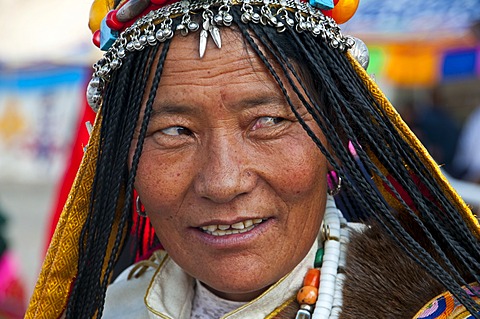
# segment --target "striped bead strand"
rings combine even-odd
[[[324,245],[324,255],[321,270],[319,294],[312,317],[314,319],[328,319],[332,310],[335,293],[335,287],[338,267],[340,256],[340,213],[335,204],[333,197],[328,196],[326,205],[326,209],[324,219],[324,230],[323,228],[325,238]]]
[[[338,319],[342,310],[343,302],[343,286],[345,279],[345,274],[344,272],[346,265],[347,246],[349,242],[349,230],[347,227],[347,221],[341,215],[340,220],[341,224],[340,237],[340,254],[338,266],[338,270],[336,278],[334,298],[332,306],[332,310],[330,314],[329,319]]]
[[[345,267],[346,253],[346,243],[348,243],[348,229],[344,226],[348,225],[341,213],[336,207],[334,200],[332,196],[328,196],[322,230],[324,234],[324,242],[319,243],[319,247],[315,259],[315,265],[316,269],[310,269],[304,280],[304,285],[297,295],[297,300],[300,305],[300,309],[297,313],[295,319],[322,319],[337,318],[341,310],[342,303],[342,293],[344,274],[338,274],[338,269],[342,269]],[[319,284],[315,294],[315,289],[309,288],[311,281],[307,279],[314,270],[319,276]],[[307,293],[311,293],[311,297],[306,298]],[[343,247],[341,243],[344,243]]]

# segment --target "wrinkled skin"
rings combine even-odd
[[[161,242],[170,255],[187,273],[203,282],[216,294],[230,300],[245,301],[253,299],[293,269],[307,254],[318,233],[325,208],[327,162],[295,118],[278,86],[258,57],[245,47],[239,36],[228,30],[222,30],[223,48],[219,50],[210,42],[203,60],[198,58],[198,37],[175,37],[169,51],[155,101],[154,108],[138,169],[135,186]],[[248,232],[223,236],[214,236],[201,230],[202,226],[223,224],[228,225],[252,219],[263,219],[263,222]],[[302,107],[297,107],[307,123],[313,125],[313,121]],[[131,157],[137,141],[133,142]],[[293,99],[294,103],[300,106],[300,101]]]

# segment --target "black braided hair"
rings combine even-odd
[[[156,92],[156,87],[152,86],[139,135],[139,142],[136,148],[131,169],[127,167],[129,151],[135,131],[147,81],[159,47],[153,47],[128,57],[124,64],[125,72],[120,72],[112,81],[107,89],[104,105],[108,105],[102,112],[102,128],[100,134],[100,142],[96,172],[93,183],[89,212],[86,222],[82,230],[79,246],[78,274],[73,286],[72,292],[68,302],[66,318],[91,318],[96,314],[101,317],[106,289],[112,272],[119,255],[124,237],[129,234],[131,226],[132,201],[128,199],[133,198],[133,184],[140,155],[151,108]],[[154,75],[154,85],[158,85],[169,44],[165,44]],[[119,215],[120,220],[117,233],[113,239],[111,251],[108,247],[113,228],[113,219]],[[101,272],[106,261],[107,265],[105,273]],[[111,256],[106,260],[107,255]]]
[[[281,34],[272,28],[239,22],[233,29],[238,30],[245,42],[260,58],[278,84],[291,108],[302,126],[344,181],[340,202],[353,220],[372,218],[381,224],[406,254],[421,266],[457,298],[478,319],[478,307],[461,287],[472,281],[480,282],[480,249],[478,243],[454,205],[417,154],[398,133],[384,111],[355,72],[347,57],[309,33],[299,33],[289,28]],[[102,111],[103,116],[97,165],[90,201],[89,213],[80,238],[78,272],[67,307],[66,318],[101,318],[106,289],[125,238],[133,233],[141,234],[141,229],[131,233],[131,218],[133,186],[145,134],[170,42],[168,39],[164,44],[147,48],[143,51],[130,53],[120,69],[114,73],[105,93]],[[301,117],[287,92],[294,92],[327,139],[328,145],[323,145],[320,139]],[[403,206],[402,210],[390,207],[372,181],[372,176],[379,178]],[[138,122],[138,140],[130,170],[127,163],[129,151]],[[395,186],[371,158],[372,153],[396,182]],[[241,21],[239,8],[234,6],[231,11],[237,21]],[[120,218],[119,230],[113,230],[114,218]],[[409,195],[409,203],[399,194],[399,188]],[[357,153],[355,157],[349,150],[348,143],[352,144]],[[139,115],[143,100],[146,104],[144,113]],[[414,225],[416,232],[408,231],[410,223]],[[419,239],[427,239],[428,244],[419,243]],[[106,271],[102,274],[102,267],[107,264]],[[147,85],[147,80],[153,78],[151,85]],[[152,69],[156,62],[156,67],[151,78]]]

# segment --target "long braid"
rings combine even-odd
[[[145,85],[150,71],[150,66],[143,71],[140,67],[144,65],[151,65],[148,60],[151,60],[158,48],[154,46],[153,50],[147,51],[137,61],[133,69],[138,70],[134,77],[134,84],[129,94],[130,98],[128,102],[131,106],[128,113],[125,116],[125,123],[129,125],[124,130],[125,137],[118,140],[124,142],[123,146],[119,148],[120,152],[117,156],[120,159],[127,159],[129,152],[131,142],[139,115],[143,95],[139,85]],[[118,229],[103,278],[101,286],[100,300],[104,300],[106,289],[110,279],[110,275],[113,269],[117,259],[122,239],[126,234],[125,227],[127,223],[131,222],[132,203],[128,199],[132,197],[133,187],[133,182],[127,179],[124,200],[124,206],[121,210],[121,217],[118,225]],[[125,161],[121,161],[114,170],[125,171]],[[113,187],[111,193],[119,194],[121,188]],[[100,318],[103,310],[103,301],[98,310],[98,316]]]
[[[97,170],[94,183],[89,217],[82,232],[82,238],[80,242],[80,255],[78,273],[67,309],[67,318],[91,318],[95,313],[103,308],[104,296],[111,272],[115,263],[125,231],[125,226],[130,227],[131,209],[131,201],[123,199],[124,207],[117,207],[125,181],[126,165],[131,142],[143,94],[139,89],[142,84],[145,89],[146,79],[144,66],[150,66],[155,56],[144,50],[135,60],[133,56],[125,61],[120,76],[114,77],[108,87],[105,102],[108,106],[103,113],[103,121]],[[121,209],[118,231],[102,281],[102,272],[113,222],[117,208]],[[126,196],[130,196],[133,182],[129,181],[127,185]],[[154,53],[159,48],[154,47]]]
[[[133,194],[133,187],[137,169],[140,158],[142,152],[143,144],[152,110],[152,107],[160,79],[163,70],[163,66],[169,46],[170,40],[164,44],[163,49],[158,62],[157,67],[146,105],[137,144],[132,161],[132,166],[129,172],[127,181],[126,182],[126,190],[125,197],[128,199],[132,198]],[[104,287],[103,294],[99,297],[104,300],[105,293],[109,278],[109,274],[113,269],[121,240],[125,233],[118,231],[108,264],[102,285]],[[127,218],[130,217],[132,201],[126,200],[121,219],[118,228],[122,230]],[[129,121],[133,123],[131,128],[129,142],[131,141],[137,121]],[[138,108],[133,107],[138,115],[138,110],[141,106],[142,99],[139,95],[138,104]],[[101,317],[103,310],[103,303],[98,310],[98,317]],[[125,158],[128,156],[129,148],[125,148],[126,151]],[[132,143],[128,143],[129,147]]]

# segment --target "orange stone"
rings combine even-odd
[[[317,288],[319,287],[320,275],[320,270],[318,269],[313,268],[308,270],[307,274],[306,274],[303,282],[303,286],[312,286]]]
[[[318,290],[316,287],[310,286],[305,286],[301,288],[297,294],[297,301],[301,304],[307,304],[311,305],[315,304],[318,296]]]

